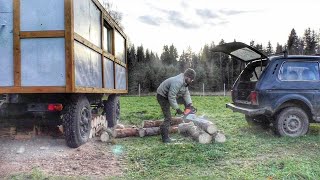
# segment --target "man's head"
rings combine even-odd
[[[185,79],[187,84],[190,84],[195,79],[196,75],[196,73],[193,69],[189,68],[187,69],[186,69],[184,73]]]

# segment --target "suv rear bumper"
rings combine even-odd
[[[226,107],[234,111],[235,112],[237,112],[242,113],[246,115],[251,116],[261,115],[266,113],[266,109],[265,108],[255,109],[251,109],[237,106],[231,103],[227,103],[229,104],[226,104]]]

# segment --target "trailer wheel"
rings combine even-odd
[[[63,116],[63,120],[64,130],[66,142],[69,147],[76,148],[83,144],[87,142],[91,128],[91,119],[92,117],[90,104],[86,96],[72,96],[68,104],[65,106]]]
[[[109,96],[107,101],[104,101],[104,111],[106,115],[106,118],[108,122],[108,127],[112,127],[111,128],[118,124],[118,123],[120,119],[120,105],[119,96],[114,94]]]
[[[307,115],[303,109],[296,107],[289,107],[284,109],[283,109],[277,117],[274,125],[275,127],[276,134],[280,134],[278,135],[282,136],[297,137],[305,135],[308,132],[309,128],[309,120]]]

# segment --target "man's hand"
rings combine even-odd
[[[176,109],[176,114],[180,114],[179,115],[183,114],[183,111],[180,109]]]

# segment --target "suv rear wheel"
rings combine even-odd
[[[297,137],[305,135],[308,131],[309,127],[309,120],[307,115],[301,108],[295,107],[289,107],[282,110],[281,111],[276,118],[275,125],[274,123],[276,133],[282,136]]]

